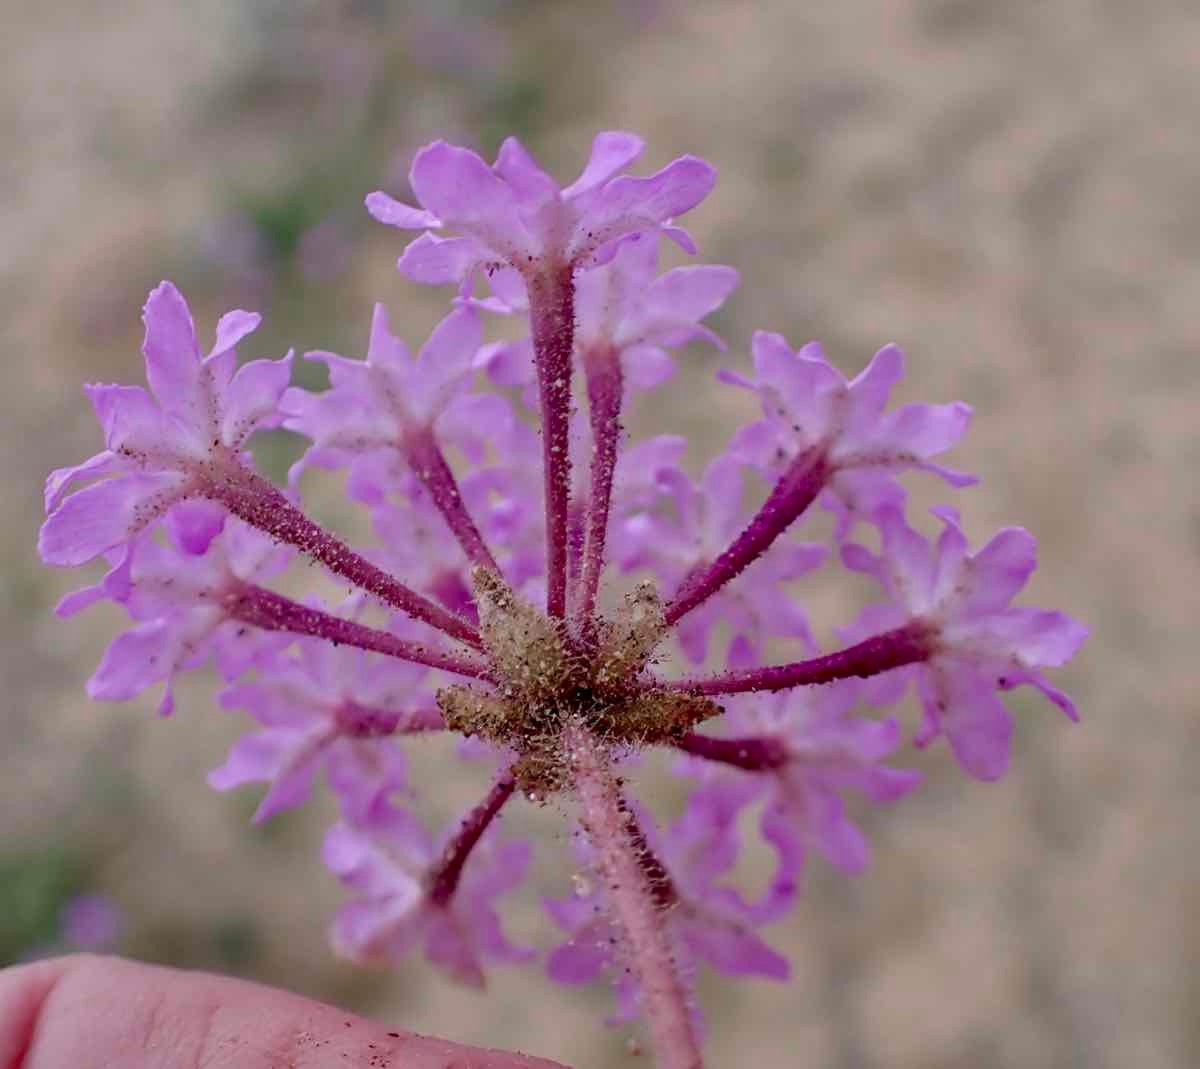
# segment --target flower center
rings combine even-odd
[[[594,642],[586,644],[569,632],[565,621],[550,618],[519,597],[493,571],[477,567],[473,576],[481,633],[496,689],[456,686],[441,689],[436,698],[448,726],[468,736],[476,735],[517,752],[514,774],[521,790],[540,799],[567,785],[571,766],[562,741],[565,727],[578,724],[613,745],[637,747],[676,740],[698,723],[721,712],[710,699],[658,687],[641,676],[667,629],[660,599],[651,583],[639,584],[612,618],[600,621]]]

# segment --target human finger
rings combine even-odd
[[[32,963],[0,971],[0,1069],[336,1069],[556,1069],[556,1063],[512,1053],[482,1050],[397,1030],[281,990],[230,978],[145,965],[114,958],[79,956]]]

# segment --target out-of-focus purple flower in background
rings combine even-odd
[[[117,947],[125,923],[121,910],[113,901],[99,894],[83,894],[72,899],[61,909],[60,924],[61,939],[64,949],[75,951],[104,952],[112,951]]]

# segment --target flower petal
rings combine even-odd
[[[143,350],[146,360],[147,377],[152,391],[165,410],[191,411],[200,402],[200,356],[194,324],[186,301],[178,289],[169,281],[164,281],[149,295],[143,314],[146,331]]]
[[[676,268],[667,272],[654,281],[644,295],[641,319],[648,324],[658,325],[696,323],[717,309],[739,284],[739,273],[732,268],[718,265],[696,265]]]
[[[517,197],[512,187],[494,172],[481,157],[469,150],[439,140],[421,149],[414,159],[409,180],[419,202],[447,225],[466,232],[484,242],[504,259],[513,260],[519,253],[530,251],[530,238],[520,218]]]
[[[924,695],[927,713],[934,716],[948,739],[956,758],[965,771],[979,780],[992,781],[1001,778],[1008,769],[1014,721],[1005,706],[995,693],[991,679],[965,665],[937,665],[934,669],[936,676],[936,698],[941,704],[938,710],[930,710],[930,699]]]
[[[1058,667],[1070,660],[1083,644],[1089,633],[1085,626],[1064,613],[1027,607],[1012,607],[999,612],[994,612],[979,621],[975,628],[968,625],[963,629],[968,636],[977,635],[983,636],[1007,654],[1015,654],[1024,666]]]
[[[475,357],[482,343],[482,327],[478,313],[471,306],[463,305],[456,308],[438,323],[417,355],[413,376],[414,383],[420,383],[420,399],[414,398],[414,414],[424,422],[432,420],[472,372]]]
[[[946,451],[958,443],[965,434],[969,426],[973,409],[962,401],[941,405],[915,404],[904,406],[885,416],[868,442],[862,446],[865,452],[882,454],[880,462],[885,462],[883,456],[889,450],[900,454],[928,458]],[[847,451],[857,448],[857,442],[846,444]]]
[[[535,369],[532,342],[528,338],[515,342],[494,342],[481,347],[476,356],[476,366],[484,368],[491,382],[499,386],[527,386],[535,381]]]
[[[195,556],[201,556],[206,553],[212,541],[223,530],[227,514],[223,507],[207,499],[189,499],[181,502],[172,507],[167,516],[167,525],[175,543],[184,553]]]
[[[165,419],[161,410],[147,391],[143,387],[100,384],[91,384],[85,387],[85,391],[92,403],[105,437],[106,444],[110,450],[131,452],[138,454],[152,454],[177,447],[182,444],[173,424]]]
[[[1022,528],[1013,527],[1001,530],[980,550],[972,557],[969,566],[972,580],[969,595],[961,602],[960,611],[968,616],[994,612],[1007,606],[1015,595],[1025,586],[1036,567],[1036,541],[1030,533]]]
[[[372,217],[383,224],[405,229],[418,229],[435,228],[441,226],[441,220],[431,212],[415,208],[396,200],[382,191],[376,191],[366,195],[365,206]]]
[[[113,701],[131,698],[150,686],[166,678],[174,667],[179,652],[175,633],[165,620],[154,620],[139,625],[117,636],[105,651],[100,664],[87,683],[87,694],[94,700]]]
[[[555,948],[548,956],[546,962],[546,974],[557,982],[572,986],[589,983],[601,974],[610,961],[610,949],[607,943],[608,936],[591,927],[584,927],[571,940]]]
[[[578,222],[565,250],[568,261],[580,262],[606,244],[623,235],[655,229],[692,208],[706,197],[715,183],[716,171],[709,163],[688,155],[676,160],[654,175],[646,178],[623,176],[614,179],[595,192]]]
[[[534,158],[516,137],[507,137],[500,146],[494,170],[515,192],[525,210],[535,210],[547,202],[557,200],[560,189],[551,176],[541,169]]]
[[[750,926],[703,913],[693,921],[679,924],[681,938],[693,953],[724,974],[735,976],[760,976],[784,982],[790,978],[790,963],[756,936]]]
[[[87,562],[127,540],[164,512],[177,499],[185,481],[182,475],[172,472],[150,475],[123,475],[88,487],[71,495],[44,522],[39,535],[39,552],[46,563],[58,566],[73,567]]]
[[[618,131],[606,131],[598,134],[593,140],[590,157],[584,169],[576,181],[561,191],[565,200],[577,197],[602,184],[637,159],[644,149],[644,141],[634,134]]]
[[[258,360],[244,364],[234,376],[225,394],[221,433],[224,444],[233,449],[240,449],[250,434],[256,430],[278,426],[284,418],[278,404],[290,382],[293,352],[276,361]]]
[[[239,342],[258,328],[262,320],[261,315],[238,309],[224,314],[218,322],[215,343],[208,359],[211,359],[234,349]]]
[[[661,348],[650,345],[634,346],[624,350],[621,357],[625,381],[629,388],[644,391],[654,389],[671,379],[677,371],[677,365],[675,359]]]
[[[129,461],[107,450],[93,456],[79,465],[55,469],[47,478],[44,491],[44,505],[47,513],[53,512],[72,483],[79,479],[87,479],[116,474],[126,469]]]
[[[856,439],[872,432],[886,408],[893,386],[904,377],[904,356],[896,345],[888,345],[878,351],[865,369],[849,383],[850,402],[844,424],[844,432],[848,439]]]
[[[408,278],[419,283],[437,285],[460,282],[475,268],[494,259],[496,255],[472,237],[441,238],[427,231],[409,244],[397,262],[398,270]]]

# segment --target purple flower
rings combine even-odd
[[[472,852],[452,893],[445,901],[437,892],[433,876],[444,853],[419,824],[404,812],[388,806],[364,828],[341,822],[333,827],[325,840],[323,861],[357,897],[341,908],[333,924],[331,937],[338,952],[359,961],[398,963],[420,944],[427,959],[459,982],[480,988],[484,984],[483,963],[520,963],[532,958],[532,951],[512,944],[503,934],[494,900],[521,884],[532,856],[526,842],[497,843],[495,835],[485,835]]]
[[[893,475],[905,469],[929,470],[959,488],[976,482],[974,477],[934,463],[931,459],[955,445],[967,430],[972,409],[961,402],[944,405],[911,404],[891,412],[885,411],[892,387],[903,377],[904,355],[893,345],[879,350],[867,368],[850,381],[827,361],[818,343],[810,343],[794,353],[780,334],[758,331],[752,344],[756,378],[751,380],[735,372],[721,372],[721,380],[758,393],[765,418],[740,430],[731,445],[731,454],[775,481],[799,460],[806,464],[818,456],[827,469],[827,489],[844,503],[831,506],[844,515],[872,508],[904,497]]]
[[[890,803],[912,792],[922,780],[918,772],[888,767],[881,762],[893,755],[901,742],[900,724],[894,719],[876,721],[850,715],[861,691],[857,681],[849,680],[811,691],[734,698],[727,710],[727,737],[691,736],[684,750],[709,759],[687,761],[687,770],[701,775],[707,792],[741,798],[742,806],[766,798],[761,822],[763,835],[776,849],[789,871],[797,870],[807,850],[817,849],[837,868],[851,875],[863,872],[869,861],[869,847],[865,838],[848,816],[842,794],[848,790],[858,791],[877,803]]]
[[[616,361],[625,387],[636,390],[649,390],[670,379],[676,367],[667,350],[701,339],[724,351],[724,342],[700,321],[718,308],[739,283],[736,270],[716,265],[684,266],[658,276],[658,238],[651,236],[637,236],[620,243],[611,261],[580,275],[576,285],[575,309],[576,321],[575,346],[577,357],[585,363],[604,366]],[[530,387],[535,381],[532,340],[528,338],[519,341],[497,343],[483,348],[479,362],[498,385]],[[494,273],[489,280],[498,296],[473,303],[508,314],[528,312],[528,297],[517,273],[507,270]]]
[[[507,418],[506,406],[500,397],[468,393],[474,359],[483,339],[477,313],[468,306],[458,307],[440,322],[414,359],[405,344],[391,333],[386,307],[375,305],[366,361],[350,359],[326,351],[305,352],[305,359],[323,362],[329,370],[331,388],[318,394],[294,386],[285,392],[281,405],[284,427],[310,439],[314,443],[292,477],[311,464],[330,470],[379,451],[398,451],[416,467],[419,463],[429,435],[467,449],[471,455],[481,456],[486,440]]]
[[[78,895],[69,900],[63,907],[59,915],[60,940],[72,951],[101,952],[111,951],[117,944],[124,926],[124,917],[120,908],[109,898],[103,895],[93,893]]]
[[[302,638],[295,644],[294,655],[277,655],[259,667],[261,679],[228,687],[219,697],[223,708],[245,708],[263,728],[236,742],[225,764],[209,773],[208,784],[222,792],[249,782],[266,781],[270,786],[254,816],[256,823],[304,803],[310,795],[317,772],[323,769],[349,821],[360,824],[380,797],[406,789],[405,755],[391,737],[444,727],[423,668],[312,638]]]
[[[471,590],[467,560],[429,494],[415,477],[396,477],[395,482],[400,487],[395,500],[378,505],[371,510],[372,524],[382,545],[378,551],[368,551],[375,562],[396,574],[404,574],[415,588],[423,591],[450,610],[477,623],[477,612]]]
[[[58,604],[58,616],[69,617],[100,600],[109,599],[123,605],[137,625],[115,638],[86,686],[93,700],[127,700],[160,681],[166,686],[158,712],[167,716],[174,708],[173,684],[177,673],[214,659],[223,678],[234,679],[258,659],[289,640],[278,636],[264,636],[232,618],[228,601],[249,581],[270,578],[283,570],[292,554],[237,520],[228,518],[219,535],[203,537],[204,549],[196,554],[191,522],[196,511],[183,504],[169,512],[165,526],[170,540],[163,544],[143,533],[121,557],[113,556],[114,566],[99,584],[69,594]],[[201,526],[208,529],[207,516]]]
[[[319,395],[294,387],[284,396],[285,427],[309,437],[315,444],[291,472],[293,484],[308,464],[330,469],[351,464],[351,490],[360,500],[383,501],[387,496],[392,454],[397,454],[415,475],[473,563],[495,568],[496,564],[474,520],[464,508],[461,489],[442,447],[448,442],[457,446],[476,464],[485,456],[486,447],[512,434],[512,413],[504,398],[467,392],[481,338],[477,312],[468,305],[459,306],[441,321],[414,360],[405,347],[389,330],[386,309],[376,304],[367,361],[348,360],[333,353],[311,352],[306,357],[327,363],[332,388]]]
[[[652,568],[667,593],[676,594],[717,559],[748,521],[742,507],[742,480],[738,463],[730,457],[720,457],[707,467],[698,486],[676,467],[662,467],[657,473],[656,486],[670,508],[646,508],[623,518],[614,549],[625,570]],[[724,623],[730,632],[724,660],[733,667],[760,663],[764,640],[772,636],[796,638],[811,652],[817,648],[805,611],[787,592],[786,584],[815,570],[825,561],[828,552],[820,545],[779,541],[736,582],[722,588],[679,623],[678,639],[688,660],[698,665],[707,661],[712,630]]]
[[[942,536],[933,544],[909,526],[899,510],[885,509],[878,517],[884,548],[878,557],[856,543],[845,546],[842,557],[849,568],[875,576],[893,599],[890,603],[869,608],[846,634],[856,636],[878,632],[915,621],[928,630],[931,653],[926,661],[892,672],[878,700],[894,699],[905,682],[915,678],[926,721],[916,740],[923,747],[944,733],[962,767],[980,780],[998,779],[1007,770],[1013,719],[995,693],[1028,684],[1041,691],[1074,721],[1077,709],[1066,694],[1051,684],[1040,669],[1061,666],[1075,654],[1087,636],[1087,628],[1061,612],[1010,606],[1009,602],[1025,585],[1036,566],[1036,542],[1027,531],[1014,527],[1003,529],[973,555],[953,509],[934,509],[943,524]]]
[[[414,281],[436,284],[466,281],[478,270],[507,265],[523,275],[600,264],[613,254],[617,240],[632,234],[663,232],[692,252],[691,239],[671,222],[703,200],[715,182],[715,170],[695,157],[681,157],[652,176],[640,179],[619,173],[642,153],[643,142],[632,134],[613,132],[597,135],[589,162],[577,181],[563,189],[541,169],[516,138],[505,140],[492,167],[470,150],[438,141],[416,153],[409,181],[421,209],[410,207],[379,191],[369,195],[365,204],[378,221],[401,228],[427,231],[410,244],[398,262],[401,271]],[[459,236],[444,238],[428,232],[445,228]]]
[[[202,358],[187,303],[173,284],[164,281],[150,294],[144,310],[146,331],[143,349],[150,392],[137,386],[94,385],[86,387],[105,435],[106,449],[79,465],[54,471],[47,479],[45,501],[48,517],[41,530],[39,549],[45,562],[61,566],[80,565],[130,540],[175,503],[190,497],[208,496],[207,488],[244,463],[241,452],[249,436],[256,430],[279,425],[276,406],[290,378],[291,353],[277,361],[254,361],[237,368],[235,345],[258,326],[261,317],[244,311],[229,312],[218,323],[216,341],[209,355]],[[63,499],[68,488],[78,480],[101,480]]]

